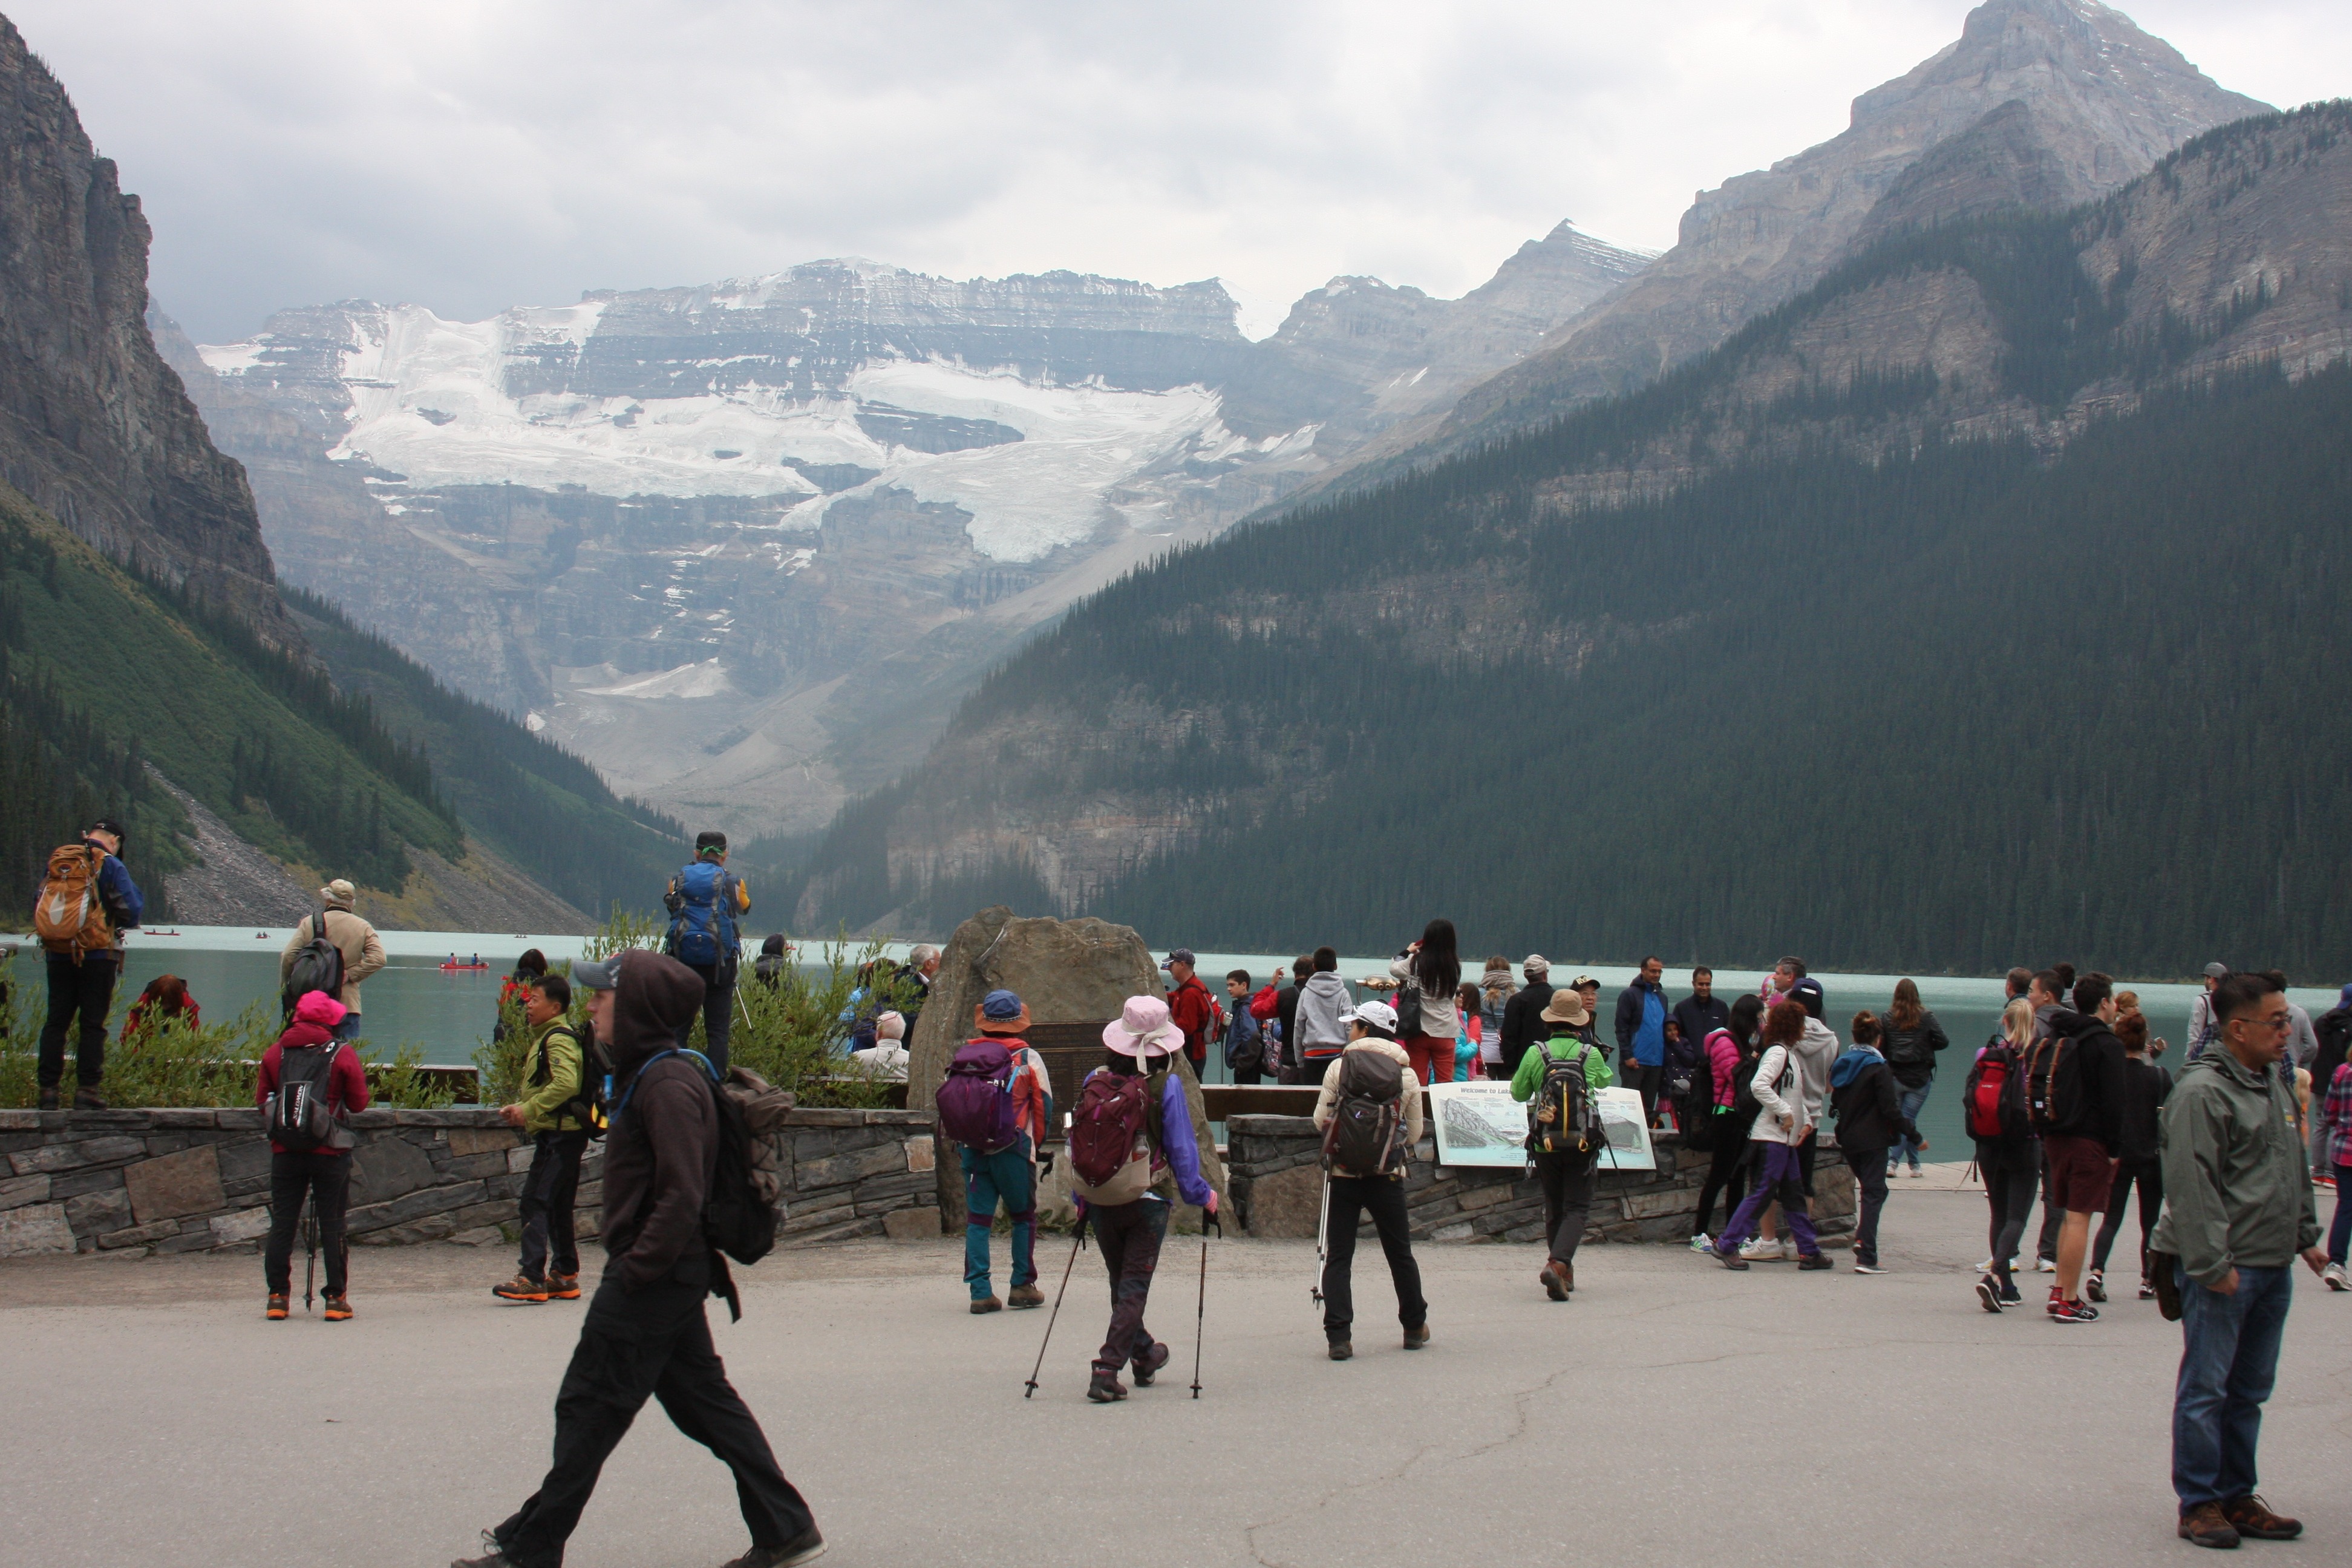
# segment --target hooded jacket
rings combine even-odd
[[[310,993],[302,997],[288,1027],[264,1053],[257,1075],[256,1105],[265,1108],[279,1084],[284,1049],[326,1046],[333,1042],[332,1027],[341,1019],[343,1009],[322,993]],[[338,1047],[329,1068],[327,1081],[328,1108],[331,1115],[342,1120],[369,1107],[370,1096],[363,1068],[354,1049]],[[349,1155],[350,1147],[315,1150],[323,1154]],[[272,1153],[289,1152],[273,1141]]]
[[[1885,1058],[1874,1048],[1857,1046],[1837,1058],[1831,1068],[1832,1104],[1837,1121],[1836,1138],[1842,1151],[1871,1152],[1878,1159],[1894,1144],[1896,1133],[1915,1141],[1918,1135],[1913,1121],[1901,1115],[1896,1080]]]
[[[2081,1053],[2074,1079],[2080,1091],[2073,1100],[2060,1102],[2060,1119],[2041,1130],[2043,1135],[2088,1137],[2098,1142],[2111,1158],[2119,1155],[2122,1144],[2125,1053],[2119,1039],[2095,1016],[2059,1008],[2049,1018],[2052,1037],[2065,1037],[2073,1040],[2069,1049]],[[2028,1048],[2026,1070],[2031,1071],[2037,1052],[2046,1047],[2040,1041]]]
[[[2166,1206],[2150,1242],[2155,1250],[2176,1255],[2189,1276],[2210,1288],[2237,1267],[2284,1267],[2319,1240],[2320,1231],[2303,1142],[2294,1132],[2292,1095],[2272,1073],[2248,1069],[2224,1047],[2215,1047],[2182,1069],[2161,1113],[2162,1172]]]
[[[1838,1049],[1836,1037],[1820,1020],[1809,1017],[1794,1048],[1775,1046],[1765,1050],[1751,1081],[1760,1109],[1750,1132],[1750,1141],[1780,1142],[1796,1147],[1819,1122]],[[1777,1086],[1785,1068],[1790,1079],[1784,1092]],[[1783,1127],[1778,1117],[1785,1110],[1791,1120]]]
[[[695,971],[665,955],[635,949],[622,954],[615,989],[612,1050],[616,1100],[625,1091],[628,1104],[611,1122],[604,1164],[603,1242],[625,1289],[633,1290],[670,1279],[698,1286],[710,1279],[709,1253],[702,1230],[702,1214],[719,1154],[717,1112],[709,1077],[693,1058],[676,1054],[647,1065],[652,1056],[673,1047],[677,1031],[698,1014],[707,987]]]
[[[1328,1059],[1345,1047],[1349,1031],[1346,1016],[1354,1007],[1347,985],[1336,971],[1319,971],[1313,974],[1301,990],[1296,1014],[1298,1050],[1302,1058],[1311,1056]]]

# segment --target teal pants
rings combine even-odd
[[[1000,1203],[1012,1221],[1012,1286],[1017,1288],[1034,1283],[1037,1277],[1034,1256],[1036,1173],[1029,1138],[1024,1133],[1012,1146],[992,1153],[982,1153],[969,1148],[960,1148],[961,1164],[967,1186],[966,1280],[973,1301],[991,1297],[991,1232]]]

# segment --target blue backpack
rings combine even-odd
[[[687,965],[709,967],[723,965],[731,970],[740,956],[740,938],[735,917],[739,879],[714,863],[703,861],[686,867],[673,880],[666,901],[672,917],[666,942],[667,953]]]

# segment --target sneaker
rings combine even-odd
[[[1985,1310],[1998,1315],[2004,1310],[2001,1292],[1997,1282],[1990,1274],[1977,1281],[1976,1291]]]
[[[2046,1309],[2052,1321],[2062,1323],[2077,1324],[2096,1321],[2099,1316],[2096,1309],[2080,1300],[2070,1301],[2055,1300]]]
[[[1735,1253],[1725,1253],[1718,1251],[1716,1256],[1724,1268],[1735,1271],[1747,1271],[1752,1267],[1745,1255],[1745,1247]]]
[[[1408,1327],[1403,1330],[1402,1348],[1409,1351],[1424,1348],[1431,1342],[1431,1332],[1425,1321],[1423,1324]]]
[[[2341,1292],[2352,1288],[2352,1278],[2347,1278],[2347,1268],[2343,1262],[2330,1262],[2323,1272],[2322,1279],[2330,1290]],[[2143,1286],[2144,1293],[2153,1294],[2153,1286]]]
[[[346,1295],[331,1294],[324,1296],[323,1315],[327,1321],[342,1321],[352,1319],[354,1313]]]
[[[810,1528],[795,1540],[777,1547],[753,1547],[741,1556],[725,1564],[722,1568],[792,1568],[813,1562],[824,1554],[827,1545],[813,1523]]]
[[[2282,1541],[2295,1539],[2302,1533],[2303,1526],[2300,1521],[2277,1515],[2268,1509],[2258,1494],[2250,1494],[2219,1505],[2221,1515],[2240,1536],[2261,1540]]]
[[[477,1557],[453,1559],[449,1568],[511,1568],[510,1561],[504,1553],[493,1532],[487,1529],[479,1533],[484,1554]]]
[[[1087,1395],[1088,1401],[1096,1403],[1110,1403],[1126,1399],[1129,1394],[1129,1388],[1118,1380],[1116,1368],[1106,1369],[1097,1365],[1094,1370]]]
[[[1875,1262],[1867,1262],[1856,1261],[1853,1270],[1858,1274],[1874,1275],[1881,1275],[1889,1272],[1886,1268]]]
[[[2201,1547],[2234,1550],[2240,1543],[2240,1532],[2228,1520],[2218,1503],[2207,1502],[2180,1516],[2178,1526],[2178,1536]]]
[[[1150,1350],[1134,1358],[1132,1364],[1134,1382],[1139,1388],[1151,1386],[1158,1372],[1167,1364],[1171,1353],[1169,1345],[1163,1342],[1155,1342]]]
[[[1003,1310],[1003,1303],[992,1295],[984,1298],[974,1300],[970,1304],[971,1314],[979,1315],[996,1312]]]
[[[2054,1273],[2058,1270],[2055,1258],[2046,1258],[2037,1259],[2036,1271],[2043,1273]]]
[[[1923,1165],[1914,1164],[1909,1167],[1909,1175],[1913,1178],[1923,1178],[1925,1173]]]
[[[566,1275],[551,1273],[547,1282],[549,1299],[552,1300],[572,1300],[581,1299],[582,1292],[576,1273]]]
[[[1350,1342],[1346,1340],[1330,1341],[1328,1347],[1328,1359],[1335,1362],[1343,1362],[1352,1358],[1352,1346]]]
[[[2084,1283],[2084,1296],[2090,1302],[2104,1303],[2107,1300],[2102,1271],[2094,1269],[2086,1277]]]
[[[2013,1279],[2001,1289],[2000,1300],[2004,1309],[2021,1305],[2022,1297]]]
[[[492,1288],[492,1294],[499,1299],[509,1301],[544,1304],[550,1298],[550,1289],[544,1281],[534,1280],[519,1272],[513,1279]]]
[[[1742,1244],[1738,1250],[1740,1258],[1751,1262],[1759,1260],[1778,1260],[1781,1256],[1780,1245],[1777,1241],[1758,1237]]]
[[[269,1321],[283,1321],[288,1318],[289,1310],[289,1297],[286,1294],[270,1294],[266,1300],[265,1318]]]
[[[38,1090],[37,1109],[44,1111],[55,1111],[60,1109],[60,1091],[53,1087],[44,1087]]]
[[[1783,1234],[1779,1239],[1779,1256],[1783,1260],[1795,1260],[1799,1256],[1796,1245],[1792,1237]]]
[[[1042,1290],[1034,1284],[1014,1286],[1010,1291],[1007,1300],[1008,1306],[1014,1309],[1029,1309],[1045,1305],[1045,1299]]]
[[[1800,1271],[1834,1270],[1836,1265],[1824,1253],[1815,1251],[1801,1258],[1799,1262]]]
[[[2144,1300],[2155,1298],[2157,1291],[2156,1287],[2152,1281],[2143,1279],[2138,1288],[2138,1299]]]
[[[1706,1252],[1712,1248],[1712,1240],[1708,1236],[1702,1232],[1692,1235],[1689,1242],[1690,1249],[1695,1252]]]
[[[1538,1280],[1553,1301],[1566,1301],[1569,1298],[1569,1288],[1556,1263],[1548,1262],[1539,1272]]]
[[[85,1088],[76,1090],[73,1100],[73,1109],[77,1110],[103,1111],[108,1109],[107,1103],[93,1089]]]

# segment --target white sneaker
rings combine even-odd
[[[2352,1277],[2347,1277],[2346,1264],[2332,1261],[2323,1272],[2322,1279],[2330,1290],[2341,1292],[2352,1288]]]
[[[1782,1235],[1779,1240],[1779,1253],[1782,1260],[1795,1261],[1799,1255],[1792,1237]]]
[[[2057,1266],[2054,1259],[2042,1258],[2037,1261],[2036,1271],[2043,1273],[2057,1273]]]
[[[1977,1266],[1977,1271],[1983,1275],[1990,1275],[1994,1268],[1994,1261],[1990,1257]]]
[[[1712,1244],[1710,1237],[1702,1232],[1693,1235],[1689,1244],[1690,1249],[1696,1254],[1710,1251]]]
[[[1909,1170],[1910,1176],[1914,1178],[1923,1178],[1925,1173],[1923,1165],[1912,1165]]]
[[[1738,1254],[1741,1259],[1751,1262],[1761,1260],[1778,1260],[1781,1256],[1779,1242],[1758,1237],[1749,1240],[1739,1247]]]

